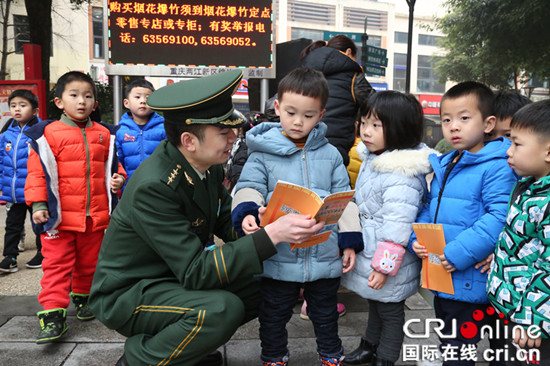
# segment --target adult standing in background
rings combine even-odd
[[[348,37],[344,35],[336,35],[327,42],[321,40],[314,42],[302,50],[300,57],[301,66],[315,69],[322,72],[327,80],[329,87],[329,96],[323,121],[328,125],[326,136],[330,143],[338,149],[347,167],[349,163],[349,152],[354,143],[355,137],[355,123],[358,109],[362,102],[372,94],[374,90],[365,77],[362,68],[357,62],[357,48],[354,42]]]

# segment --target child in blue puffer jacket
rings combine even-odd
[[[259,229],[257,220],[264,212],[278,179],[310,188],[323,198],[330,194],[349,190],[349,178],[341,156],[335,147],[329,144],[325,136],[327,126],[321,121],[328,96],[328,85],[322,73],[312,69],[300,68],[294,70],[282,79],[278,87],[278,99],[275,103],[275,111],[280,117],[280,123],[263,122],[252,129],[246,134],[249,156],[235,189],[232,215],[234,228],[248,234]],[[277,254],[264,262],[260,285],[262,300],[259,317],[262,352],[261,357],[264,366],[287,365],[288,355],[286,324],[290,320],[301,288],[304,287],[304,297],[307,302],[307,313],[313,324],[317,338],[317,349],[322,365],[341,365],[343,350],[338,332],[337,292],[342,274],[353,269],[355,262],[355,252],[362,250],[363,244],[357,207],[350,203],[327,241],[313,246],[291,250],[289,242],[277,244]]]
[[[27,210],[31,215],[31,208],[25,203],[24,190],[27,174],[27,161],[29,154],[29,138],[23,132],[40,121],[38,117],[38,99],[31,91],[24,89],[17,89],[12,92],[8,98],[8,102],[12,119],[6,122],[5,129],[0,137],[0,199],[6,202],[7,215],[6,219],[3,254],[4,258],[0,264],[0,272],[7,273],[13,273],[18,271],[17,258],[19,252],[18,246],[25,223]],[[25,265],[29,268],[40,268],[42,261],[40,236],[36,235],[37,254]]]
[[[448,337],[441,337],[441,350],[455,350],[459,356],[457,360],[444,359],[443,365],[475,365],[474,360],[468,358],[463,352],[474,349],[480,338],[480,331],[471,336],[458,331],[455,338],[451,336],[455,324],[459,330],[473,321],[478,328],[495,320],[487,315],[477,322],[473,314],[485,314],[489,301],[486,294],[487,273],[478,264],[494,251],[498,237],[504,226],[509,196],[517,177],[508,164],[506,152],[510,146],[510,140],[501,137],[485,143],[484,136],[494,128],[496,120],[493,110],[494,95],[490,88],[480,83],[470,81],[455,85],[444,94],[441,101],[441,124],[444,138],[455,150],[441,156],[431,155],[429,159],[435,173],[427,202],[416,222],[442,224],[446,243],[444,254],[439,257],[440,264],[452,275],[454,294],[435,292],[434,303],[435,316],[446,324],[441,332]],[[413,232],[409,242],[409,249],[421,258],[429,256],[426,248],[419,243]],[[499,364],[497,360],[491,362],[491,366]]]
[[[147,104],[147,98],[155,89],[151,83],[144,79],[136,79],[129,84],[125,89],[124,107],[130,110],[121,117],[116,137],[116,146],[119,160],[128,175],[127,183],[133,173],[137,168],[156,148],[160,142],[166,138],[164,127],[164,118],[149,108]]]

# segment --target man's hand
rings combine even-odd
[[[354,269],[356,259],[356,255],[355,250],[350,248],[347,248],[343,250],[343,273],[347,273]]]
[[[541,342],[541,338],[540,336],[536,338],[530,338],[527,331],[524,328],[522,332],[521,330],[515,327],[514,328],[514,343],[518,345],[522,348],[525,348],[526,345],[529,348],[540,348]]]
[[[46,210],[38,210],[32,214],[32,219],[34,224],[39,224],[46,223],[48,218],[50,218],[49,212]]]
[[[444,254],[443,254],[439,256],[441,261],[441,264],[445,270],[450,273],[456,270],[456,268],[449,264],[447,260],[446,259]]]
[[[385,284],[388,275],[377,271],[373,270],[368,279],[369,280],[368,285],[370,287],[376,290],[378,290],[382,289]]]
[[[260,229],[256,222],[256,218],[252,215],[248,215],[243,219],[242,224],[242,229],[245,234],[248,235]]]
[[[491,263],[493,259],[493,254],[492,252],[489,256],[475,265],[475,269],[477,269],[481,268],[480,273],[483,273],[489,270],[490,268]]]
[[[114,173],[110,180],[110,186],[112,193],[116,193],[121,189],[124,184],[124,177],[121,175],[117,173]]]
[[[412,248],[416,255],[420,258],[424,258],[428,256],[428,252],[427,252],[426,248],[417,241],[414,241],[412,245]]]
[[[307,240],[324,226],[324,222],[317,223],[315,219],[311,218],[311,215],[288,214],[281,217],[274,222],[271,223],[265,227],[266,232],[275,245],[281,242],[301,243]]]

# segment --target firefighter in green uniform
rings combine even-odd
[[[233,106],[231,97],[240,83],[242,71],[233,70],[211,76],[177,83],[161,88],[148,97],[148,106],[164,114],[167,140],[162,141],[154,153],[139,166],[129,181],[122,198],[112,216],[101,249],[91,291],[89,306],[100,321],[127,337],[123,354],[116,365],[222,365],[224,359],[216,349],[228,341],[240,325],[256,316],[260,298],[254,275],[262,272],[262,261],[276,253],[275,245],[280,242],[302,242],[324,225],[306,216],[290,214],[250,235],[238,239],[232,228],[230,208],[232,199],[222,184],[223,172],[221,164],[226,161],[236,138],[231,128],[240,126],[244,121],[232,118]],[[214,234],[226,243],[216,246],[213,240]]]

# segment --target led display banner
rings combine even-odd
[[[106,64],[108,74],[189,77],[204,76],[223,71],[228,68],[242,68],[245,78],[275,78],[274,62],[273,19],[273,0],[228,0],[221,2],[217,0],[172,0],[144,1],[106,0],[105,20],[107,31],[107,43]]]

